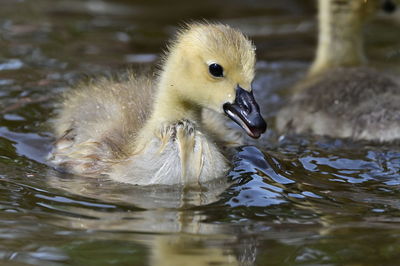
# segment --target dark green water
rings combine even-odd
[[[0,0],[0,265],[7,265],[266,265],[398,265],[400,260],[400,145],[380,145],[304,136],[281,137],[275,134],[273,120],[286,95],[286,89],[304,74],[312,59],[315,40],[315,12],[312,1],[283,0],[279,1],[177,1],[100,1]],[[143,188],[114,183],[103,179],[89,179],[59,174],[45,164],[45,158],[51,146],[52,136],[48,123],[57,111],[57,96],[78,80],[88,76],[121,71],[128,67],[143,69],[154,65],[165,42],[182,22],[203,18],[221,21],[240,28],[256,42],[259,61],[255,89],[270,127],[267,135],[253,146],[244,147],[238,151],[233,168],[228,176],[202,189],[160,188]],[[366,29],[366,42],[371,63],[381,69],[400,72],[400,13],[388,17],[381,15]]]

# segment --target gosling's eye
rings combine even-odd
[[[209,65],[209,70],[210,74],[214,76],[215,77],[223,77],[223,70],[222,66],[216,63],[213,63]]]

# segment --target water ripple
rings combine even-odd
[[[11,59],[1,62],[0,60],[0,71],[9,70],[16,70],[22,68],[24,64],[23,63],[21,60],[17,59]]]

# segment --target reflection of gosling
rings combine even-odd
[[[207,238],[201,237],[194,235],[179,234],[173,237],[171,236],[157,236],[151,247],[150,265],[156,266],[160,265],[167,266],[187,266],[222,265],[220,266],[227,265],[233,266],[240,265],[232,251],[229,247],[220,247],[212,243],[207,243]]]
[[[400,86],[389,77],[366,67],[361,67],[366,61],[363,50],[362,27],[366,19],[375,12],[380,1],[376,0],[345,0],[319,0],[319,40],[316,58],[307,77],[293,88],[293,95],[286,106],[277,115],[277,127],[280,132],[292,131],[299,133],[310,133],[335,137],[383,141],[390,141],[400,138]]]
[[[209,109],[217,113],[224,113],[241,126],[250,136],[257,138],[265,131],[266,125],[259,112],[259,108],[253,97],[251,85],[254,75],[255,54],[253,45],[242,33],[227,26],[215,24],[193,24],[179,34],[175,42],[171,45],[158,80],[153,80],[131,74],[123,81],[103,80],[84,85],[70,93],[67,97],[60,115],[55,124],[55,130],[58,138],[50,160],[59,167],[69,172],[82,175],[93,175],[106,174],[112,179],[122,182],[145,185],[154,184],[185,184],[203,182],[219,177],[227,170],[228,164],[217,143],[223,143],[225,139],[217,139],[221,134],[206,129],[217,128],[208,124],[206,114],[201,121],[202,108]]]

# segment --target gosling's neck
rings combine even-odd
[[[183,98],[177,93],[177,89],[174,88],[175,84],[167,82],[167,84],[160,84],[159,91],[156,96],[155,101],[154,109],[149,122],[158,124],[171,123],[181,120],[199,121],[200,116],[200,107]]]
[[[201,114],[201,108],[190,100],[183,96],[182,93],[185,90],[185,86],[189,86],[191,81],[185,81],[180,73],[184,73],[185,70],[183,64],[182,56],[178,52],[172,51],[168,57],[163,68],[163,70],[160,75],[155,101],[154,108],[149,123],[159,124],[172,123],[181,120],[199,121]]]
[[[160,129],[179,121],[186,120],[194,122],[200,121],[201,113],[201,108],[198,106],[185,99],[179,92],[183,83],[178,75],[180,73],[179,62],[174,55],[170,55],[168,60],[166,62],[162,72],[161,72],[157,87],[157,91],[154,100],[152,113],[144,126],[141,130],[138,136],[132,144],[133,150],[136,152],[140,152],[154,137],[154,135],[159,136]]]
[[[371,4],[363,0],[340,1],[336,0],[318,0],[318,6],[319,10],[318,17],[319,30],[318,41],[318,46],[315,60],[309,72],[310,76],[322,73],[326,70],[336,67],[349,66],[356,66],[366,64],[366,58],[364,54],[363,39],[363,26],[365,18],[369,11],[367,10],[371,6],[366,6]]]

